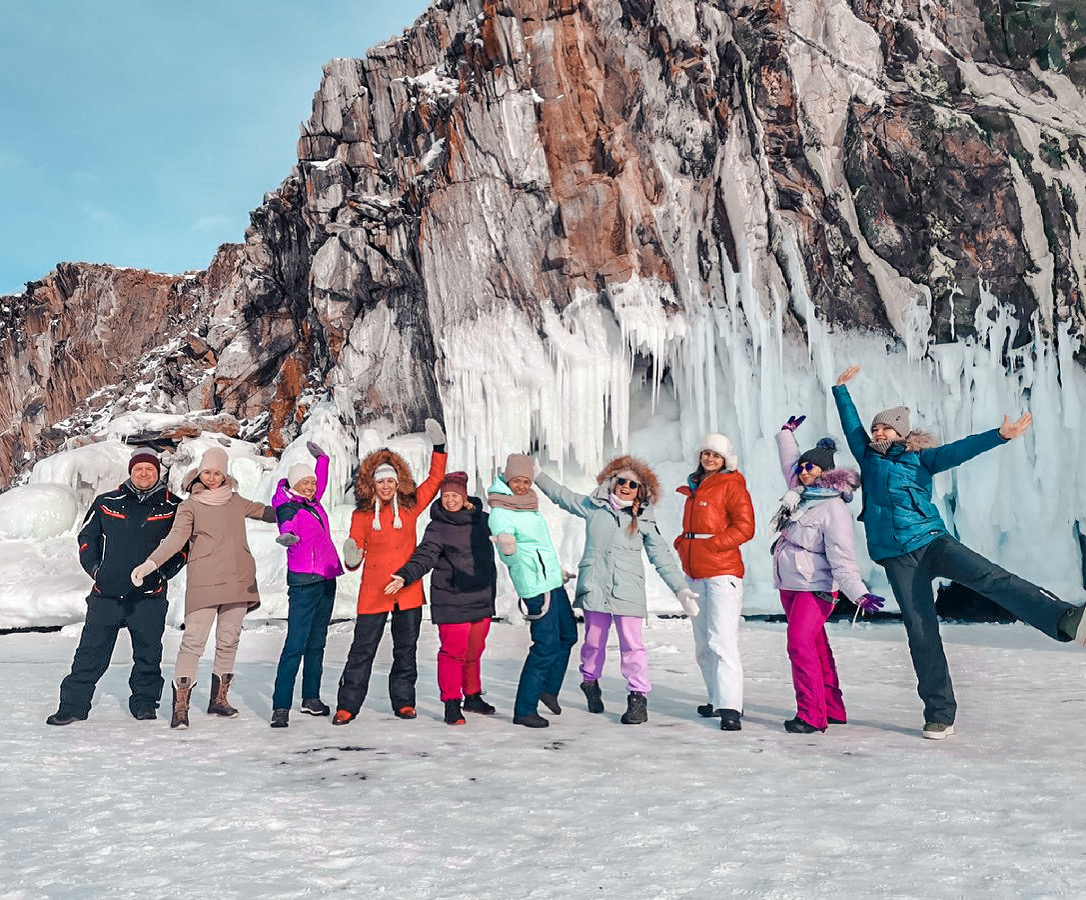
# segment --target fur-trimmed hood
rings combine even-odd
[[[408,510],[413,509],[417,503],[417,486],[414,480],[409,466],[402,456],[386,448],[382,448],[371,453],[362,460],[357,473],[355,485],[356,505],[359,510],[373,511],[375,504],[375,488],[374,473],[382,464],[388,464],[396,470],[398,480],[396,494],[399,507]]]
[[[893,443],[903,444],[906,451],[913,452],[919,452],[920,450],[933,449],[940,446],[940,442],[932,432],[918,429],[913,429],[900,441],[896,441]]]
[[[596,479],[598,484],[602,485],[616,474],[624,469],[628,469],[634,472],[643,489],[643,497],[646,502],[653,505],[658,503],[661,495],[659,481],[646,461],[630,455],[623,455],[613,459],[601,470]]]
[[[860,485],[861,479],[858,471],[850,468],[836,468],[822,473],[818,481],[821,486],[838,492],[850,497]]]

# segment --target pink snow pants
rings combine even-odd
[[[481,693],[480,658],[484,650],[491,623],[490,617],[473,622],[437,625],[441,644],[437,658],[437,677],[441,700],[460,700],[464,695]]]
[[[846,721],[846,713],[836,668],[825,630],[825,624],[833,609],[833,604],[820,599],[812,592],[780,590],[781,601],[787,618],[787,649],[791,665],[798,717],[816,728],[825,729],[829,716],[842,722]]]
[[[616,615],[585,610],[584,615],[585,630],[581,653],[580,673],[584,681],[598,681],[605,661],[607,640],[613,620],[616,629],[620,650],[620,670],[627,683],[628,691],[646,694],[652,690],[648,672],[647,652],[642,639],[643,619],[637,616]]]

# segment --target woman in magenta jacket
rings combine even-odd
[[[280,480],[273,499],[280,535],[277,541],[287,547],[288,621],[287,636],[279,662],[273,692],[272,727],[286,727],[299,665],[303,668],[301,710],[311,715],[326,716],[330,711],[319,697],[327,632],[336,594],[336,578],[344,572],[331,536],[328,516],[320,501],[327,487],[329,458],[317,444],[307,441],[307,448],[316,459],[315,469],[299,463],[290,467],[287,478]]]

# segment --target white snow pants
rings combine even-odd
[[[690,588],[699,594],[700,614],[691,619],[697,663],[701,669],[709,700],[714,709],[732,709],[743,712],[743,673],[738,638],[743,592],[741,579],[731,575],[721,575],[699,580],[687,578]]]

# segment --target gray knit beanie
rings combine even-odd
[[[903,406],[896,406],[882,411],[875,415],[872,421],[872,430],[877,425],[881,424],[893,429],[902,437],[907,436],[910,431],[910,409]]]

